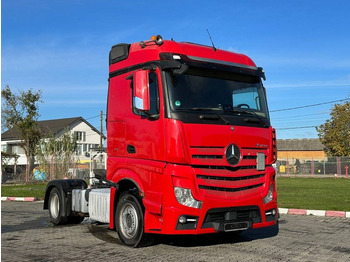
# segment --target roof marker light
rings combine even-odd
[[[141,48],[145,48],[149,43],[154,42],[155,44],[160,46],[161,45],[164,43],[162,36],[158,35],[156,36],[151,36],[150,40],[148,41],[140,41],[139,43],[141,47]]]

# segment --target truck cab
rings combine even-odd
[[[149,244],[155,234],[199,234],[236,231],[276,225],[278,214],[274,164],[277,156],[275,130],[271,127],[265,89],[262,82],[265,77],[264,71],[245,55],[196,44],[163,39],[158,35],[147,41],[112,46],[109,56],[109,82],[107,108],[107,159],[106,182],[102,189],[93,189],[86,194],[84,184],[75,195],[85,194],[86,201],[81,206],[88,206],[88,216],[99,220],[99,213],[104,213],[102,221],[108,223],[111,229],[116,229],[121,240],[126,245],[135,247]],[[69,214],[80,214],[79,208]],[[47,192],[47,204],[49,200],[50,192]]]
[[[107,124],[107,152],[108,156],[107,179],[118,184],[129,183],[134,185],[144,207],[144,232],[149,233],[176,234],[195,234],[239,230],[267,226],[276,224],[277,210],[275,180],[275,171],[272,165],[276,159],[276,143],[275,130],[271,128],[265,90],[261,80],[265,76],[263,70],[255,65],[247,56],[191,43],[180,43],[173,41],[163,41],[159,35],[154,40],[131,44],[120,44],[112,47],[110,54],[109,86]]]

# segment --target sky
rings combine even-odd
[[[325,122],[335,101],[341,103],[350,98],[350,1],[294,0],[266,1],[244,0],[211,1],[203,0],[152,1],[66,0],[1,0],[1,89],[8,85],[14,90],[42,90],[43,102],[40,106],[40,120],[64,118],[82,116],[99,129],[100,122],[99,117],[101,109],[105,114],[108,85],[108,57],[111,46],[120,43],[131,43],[149,39],[153,35],[160,34],[164,38],[210,45],[207,28],[217,48],[245,54],[265,70],[267,79],[263,84],[266,88],[272,125],[276,128],[278,139],[307,138],[317,138],[315,127]]]

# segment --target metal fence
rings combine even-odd
[[[47,166],[43,166],[35,165],[35,169],[30,172],[30,176],[29,178],[30,182],[43,181],[48,181],[56,179],[83,179],[87,180],[90,179],[90,175],[92,170],[97,169],[104,169],[106,166],[106,158],[105,154],[96,154],[96,158],[93,157],[88,161],[81,162],[79,161],[71,163],[68,167],[63,164],[59,163],[50,162]],[[8,165],[2,166],[1,175],[1,183],[24,183],[26,180],[26,165]],[[102,157],[98,156],[102,155]]]
[[[279,176],[292,176],[323,177],[341,177],[348,178],[350,163],[350,157],[329,157],[323,160],[292,158],[287,158],[285,159],[279,158],[274,165]],[[25,182],[25,165],[21,166],[17,166],[15,169],[14,166],[7,166],[2,171],[2,183]],[[76,163],[70,168],[66,174],[59,174],[62,176],[54,178],[72,178],[89,179],[90,173],[90,162],[84,163]],[[101,161],[91,161],[91,170],[104,168],[105,164],[105,160]],[[53,176],[48,172],[45,180],[51,180]],[[36,181],[34,175],[31,176],[31,181]]]
[[[49,181],[55,179],[88,179],[90,175],[89,163],[85,164],[77,164],[69,168],[67,172],[57,174],[51,169],[46,173],[40,166],[36,166],[30,174],[29,180],[30,182],[43,181]],[[22,183],[26,182],[26,166],[24,165],[12,166],[14,165],[10,165],[3,168],[1,176],[1,183]]]
[[[349,169],[350,165],[350,157],[329,157],[323,160],[305,159],[294,158],[278,159],[275,164],[276,171],[278,175],[287,176],[295,176],[328,177],[343,177],[348,178]]]

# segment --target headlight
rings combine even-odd
[[[271,184],[269,188],[268,194],[263,198],[263,203],[266,204],[270,202],[271,200],[272,202],[273,196],[273,185]]]
[[[174,191],[175,195],[176,198],[179,203],[185,206],[196,208],[201,208],[202,202],[200,201],[195,200],[192,195],[191,190],[189,189],[178,187],[174,187]]]

